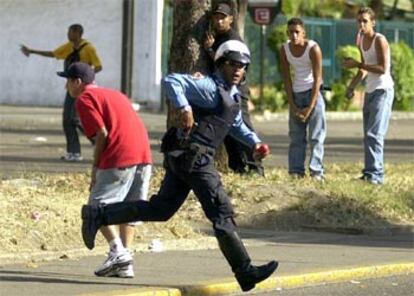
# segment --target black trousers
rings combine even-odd
[[[235,172],[240,174],[244,174],[252,171],[264,177],[264,168],[261,161],[258,161],[253,158],[253,152],[251,148],[242,143],[230,136],[227,136],[224,141],[225,146],[228,157],[228,164],[230,169]]]
[[[236,226],[233,219],[234,213],[231,203],[227,194],[224,190],[220,177],[214,166],[214,160],[212,156],[203,155],[203,164],[197,162],[191,173],[182,170],[183,156],[175,157],[167,155],[165,159],[166,172],[160,188],[157,194],[152,196],[149,201],[143,201],[124,203],[119,204],[120,208],[114,207],[114,204],[105,206],[105,224],[109,225],[123,223],[136,220],[145,221],[167,221],[177,212],[186,199],[191,189],[198,199],[206,216],[212,223],[213,228],[217,237],[231,235],[236,231]]]
[[[237,173],[243,174],[252,171],[256,172],[260,175],[264,176],[264,168],[261,161],[257,161],[253,159],[253,152],[251,148],[245,145],[229,135],[225,137],[224,143],[228,157],[228,164],[231,170]],[[239,86],[239,91],[241,95],[241,108],[243,121],[250,130],[254,131],[253,125],[251,121],[250,114],[248,110],[248,104],[250,96],[249,88],[247,82]]]
[[[70,96],[69,93],[66,93],[63,109],[63,128],[66,140],[66,151],[69,153],[80,153],[81,151],[79,137],[77,129],[82,130],[80,123],[75,107],[75,99]]]

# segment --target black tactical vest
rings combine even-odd
[[[237,101],[231,97],[222,84],[218,84],[218,88],[220,92],[221,99],[218,105],[213,109],[206,109],[192,106],[195,121],[197,124],[190,135],[189,142],[197,143],[215,149],[217,149],[228,133],[236,117],[240,110],[240,98],[237,96]]]

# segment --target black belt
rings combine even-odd
[[[132,165],[130,166],[122,167],[116,168],[119,170],[125,170],[133,167],[136,165]]]

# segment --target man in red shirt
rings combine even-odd
[[[91,177],[89,205],[101,205],[147,198],[152,160],[147,131],[143,123],[133,109],[129,100],[126,96],[118,91],[97,86],[94,82],[95,74],[92,68],[86,63],[78,62],[71,65],[66,71],[56,73],[60,76],[67,78],[66,86],[69,93],[76,101],[76,107],[86,136],[95,141],[95,147]],[[108,276],[133,277],[133,258],[128,248],[132,243],[134,232],[133,224],[120,224],[119,233],[114,225],[103,226],[100,231],[109,243],[110,249],[108,257],[102,266],[98,267],[94,273],[98,276]]]

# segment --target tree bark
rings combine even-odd
[[[381,0],[372,0],[369,5],[375,13],[376,17],[377,20],[382,19],[383,19],[384,16],[383,11],[383,1]]]
[[[248,4],[248,0],[237,0],[237,19],[235,15],[235,21],[237,21],[237,28],[240,35],[244,40],[245,17],[246,18]]]
[[[177,0],[172,1],[173,13],[173,30],[170,51],[170,56],[168,66],[169,73],[175,72],[178,73],[193,73],[197,71],[206,73],[208,62],[208,58],[202,48],[202,42],[204,33],[208,27],[208,20],[206,12],[210,6],[210,0]],[[174,126],[178,126],[179,113],[171,107],[167,99],[168,110],[167,119],[167,128]]]

